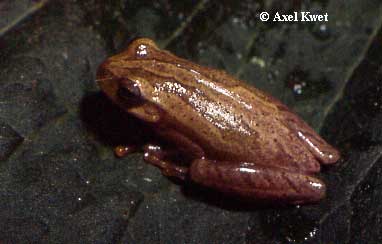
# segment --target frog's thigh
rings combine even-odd
[[[167,176],[174,177],[179,178],[177,179],[185,180],[188,170],[186,167],[182,167],[174,164],[168,161],[163,160],[163,158],[170,152],[163,151],[160,146],[152,145],[146,145],[144,148],[144,160],[149,163],[161,169],[162,173],[163,174]]]
[[[251,163],[239,163],[215,161],[211,161],[203,159],[194,160],[189,169],[189,176],[191,180],[199,184],[224,192],[248,199],[280,200],[292,203],[297,203],[316,202],[325,196],[325,186],[323,182],[313,177],[299,173],[286,171],[279,168],[273,168],[261,166]]]
[[[178,132],[177,130],[165,128],[167,129],[159,130],[157,132],[162,138],[166,138],[170,141],[175,142],[176,148],[180,151],[186,154],[195,158],[202,158],[204,155],[203,149],[192,140],[184,135]]]

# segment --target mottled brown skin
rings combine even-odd
[[[107,96],[127,112],[150,124],[158,135],[175,144],[177,152],[190,158],[188,167],[180,166],[164,159],[169,155],[156,145],[149,145],[144,148],[146,161],[159,167],[165,175],[191,180],[205,186],[241,197],[252,199],[279,200],[295,204],[313,202],[325,197],[325,183],[310,175],[320,171],[320,164],[334,164],[340,157],[338,151],[328,144],[311,128],[295,114],[277,100],[265,93],[247,85],[222,71],[198,65],[175,56],[168,51],[160,50],[151,39],[138,39],[130,44],[127,50],[106,60],[99,68],[97,76],[98,83]],[[118,156],[124,154],[121,146],[117,151]]]

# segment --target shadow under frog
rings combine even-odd
[[[88,130],[92,132],[97,138],[100,141],[107,146],[116,147],[124,144],[140,146],[144,145],[152,136],[148,127],[138,119],[134,118],[134,117],[123,112],[120,108],[116,106],[101,92],[96,92],[85,95],[81,102],[80,113],[81,118]]]

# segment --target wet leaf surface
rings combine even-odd
[[[381,220],[382,128],[381,41],[382,3],[376,0],[358,1],[278,1],[169,1],[98,0],[72,1],[5,1],[0,2],[0,237],[3,242],[55,243],[347,243],[378,243],[382,241]],[[112,147],[127,141],[138,142],[148,138],[139,121],[126,117],[101,94],[94,80],[97,67],[106,57],[120,51],[135,37],[153,38],[160,46],[195,62],[223,69],[248,83],[272,94],[292,108],[342,152],[343,158],[337,165],[323,169],[321,176],[328,185],[327,198],[318,204],[309,206],[249,206],[228,198],[165,178],[157,169],[144,163],[139,151],[121,160],[114,157]],[[328,12],[330,22],[316,23],[288,22],[260,22],[258,15],[264,11],[271,13],[290,13],[294,11]]]

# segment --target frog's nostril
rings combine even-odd
[[[97,70],[96,77],[96,81],[97,83],[101,83],[105,81],[113,79],[113,76],[111,72],[109,71],[108,70],[108,64],[105,62],[101,64]]]

